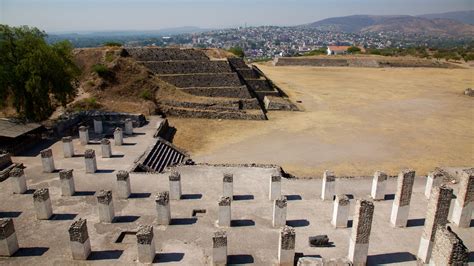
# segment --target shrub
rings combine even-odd
[[[235,47],[231,47],[228,51],[237,56],[242,58],[246,55],[245,54],[242,48],[237,46]]]
[[[348,51],[348,53],[354,54],[362,52],[361,51],[361,50],[360,48],[355,46],[350,46],[352,47],[349,47],[347,51]]]
[[[139,97],[145,100],[153,100],[152,94],[150,90],[149,89],[145,89],[140,93]]]
[[[108,41],[110,42],[106,42],[102,45],[104,46],[113,47],[121,47],[122,45],[122,44],[118,42]]]
[[[92,67],[92,70],[100,76],[100,77],[105,78],[110,77],[112,73],[105,65],[101,64],[97,64]]]

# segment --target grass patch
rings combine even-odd
[[[152,94],[150,90],[149,89],[145,89],[140,93],[139,97],[145,100],[153,100]]]
[[[93,72],[97,73],[100,77],[105,78],[111,77],[112,75],[112,71],[109,70],[106,65],[101,64],[97,64],[92,67]]]
[[[113,51],[107,51],[105,55],[105,61],[108,62],[112,62],[115,58],[115,52]]]
[[[98,110],[102,108],[102,106],[97,100],[95,97],[88,97],[90,98],[86,98],[75,103],[71,106],[71,109],[74,111],[79,111],[94,110]]]

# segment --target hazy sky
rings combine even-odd
[[[140,30],[152,30],[164,28],[187,26],[194,26],[210,28],[217,28],[247,25],[251,26],[260,25],[294,25],[308,23],[329,17],[359,14],[375,14],[379,15],[394,14],[406,14],[410,15],[474,9],[474,0],[468,0],[194,0],[101,0],[0,0],[0,23],[12,25],[32,25],[51,32],[58,31]]]

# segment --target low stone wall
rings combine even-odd
[[[389,67],[416,67],[439,68],[458,68],[458,66],[444,62],[424,59],[408,58],[399,57],[395,58],[372,58],[368,57],[364,58],[341,58],[333,57],[323,58],[319,57],[313,58],[299,58],[276,58],[273,63],[276,66],[304,66],[327,67],[366,67],[370,68]]]
[[[328,66],[335,66],[340,67],[345,66],[349,66],[349,63],[347,59],[334,59],[314,58],[310,58],[306,59],[302,58],[276,58],[274,62],[275,67],[276,66],[319,66],[323,67]]]
[[[205,103],[189,102],[185,102],[170,100],[163,100],[159,102],[159,105],[164,105],[170,107],[191,108],[195,109],[214,110],[226,111],[232,110],[236,111],[241,110],[262,110],[256,97],[251,99],[244,99],[224,101],[209,102]]]
[[[260,91],[274,91],[274,89],[268,80],[264,79],[246,79],[245,81],[251,89],[257,92]]]
[[[237,72],[242,78],[247,79],[258,79],[260,77],[257,72],[256,72],[252,69],[249,68],[245,69],[236,69]]]
[[[223,111],[201,110],[165,106],[161,106],[161,110],[166,114],[171,116],[186,117],[194,118],[217,119],[224,119],[247,120],[265,120],[267,119],[263,111],[252,113],[248,113],[244,111]]]
[[[8,153],[3,153],[5,154],[0,154],[0,170],[1,170],[11,165],[12,165],[11,155]]]
[[[175,86],[180,88],[203,87],[238,87],[243,85],[238,77],[236,73],[222,73],[220,74],[201,74],[179,75],[165,75],[159,76],[161,79]]]
[[[209,60],[209,59],[202,50],[192,49],[169,48],[149,47],[139,47],[135,48],[127,48],[123,50],[121,54],[124,56],[129,56],[133,57],[136,61],[160,61],[183,60]]]
[[[228,73],[232,72],[232,71],[227,61],[219,60],[221,61],[211,61],[199,60],[201,61],[193,60],[186,61],[148,61],[142,62],[145,66],[155,73],[158,74],[178,74],[201,73]]]
[[[190,94],[198,96],[210,97],[214,97],[237,98],[251,98],[251,96],[246,86],[240,86],[238,87],[213,87],[207,88],[203,87],[199,88],[182,88],[181,90]]]

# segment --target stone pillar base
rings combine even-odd
[[[459,227],[464,228],[469,228],[473,210],[474,210],[474,202],[472,202],[465,205],[467,206],[462,207],[458,200],[456,200],[455,199],[453,208],[451,221]]]
[[[351,237],[349,245],[349,253],[348,258],[353,264],[354,265],[366,265],[367,261],[368,252],[369,244],[365,244],[355,243],[355,242]]]
[[[170,206],[169,204],[165,206],[159,205],[157,205],[157,217],[158,215],[157,223],[160,225],[169,225],[171,220],[170,210]]]
[[[432,248],[433,242],[430,241],[430,240],[423,237],[421,237],[420,244],[417,257],[424,263],[426,264],[427,263],[430,261]]]
[[[321,198],[323,200],[333,200],[333,199],[335,195],[335,181],[329,182],[324,182],[323,180],[323,184]]]
[[[227,265],[227,246],[221,246],[223,247],[213,248],[212,261],[213,265],[218,266],[223,266]]]
[[[27,191],[26,178],[23,174],[22,176],[16,177],[11,176],[10,179],[12,190],[13,193],[16,194],[23,194]]]
[[[232,226],[231,225],[231,206],[219,206],[218,223],[219,226],[228,227]]]
[[[2,239],[0,241],[0,256],[12,256],[19,248],[17,237],[15,231],[14,233],[7,237],[8,238]]]
[[[47,173],[51,173],[55,171],[55,167],[53,157],[50,157],[46,158],[42,158],[43,172]]]
[[[82,243],[75,241],[70,242],[72,254],[73,259],[76,260],[87,260],[87,259],[91,252],[91,248],[90,241],[88,238],[84,243]]]
[[[124,180],[117,181],[118,197],[122,199],[128,199],[131,193],[130,180],[128,179]]]
[[[346,228],[347,226],[348,219],[349,215],[349,209],[350,205],[341,205],[336,202],[334,203],[333,216],[331,223],[332,225],[337,228]]]
[[[74,179],[72,178],[68,179],[63,179],[59,182],[61,182],[61,195],[64,196],[73,196],[75,192],[75,188]]]
[[[154,240],[151,240],[151,244],[137,244],[138,257],[138,261],[141,263],[153,263],[155,256],[156,252],[155,247]]]
[[[112,223],[113,220],[115,216],[113,202],[111,202],[108,205],[99,203],[98,206],[99,214],[99,218],[100,222],[107,223]]]
[[[173,200],[180,200],[181,198],[182,193],[181,188],[181,181],[170,181],[170,199]]]
[[[284,250],[279,247],[278,257],[279,265],[284,266],[292,266],[294,265],[294,261],[295,251],[293,250]]]
[[[223,182],[223,195],[224,197],[228,197],[232,199],[233,197],[233,183],[231,182]]]
[[[42,201],[34,201],[35,211],[36,209],[36,215],[37,219],[42,220],[47,220],[51,217],[53,213],[52,211],[52,207],[50,198],[46,199],[48,200]]]
[[[394,203],[392,207],[391,217],[390,221],[392,226],[395,227],[406,227],[409,213],[409,205],[403,206],[398,206],[398,205]]]

